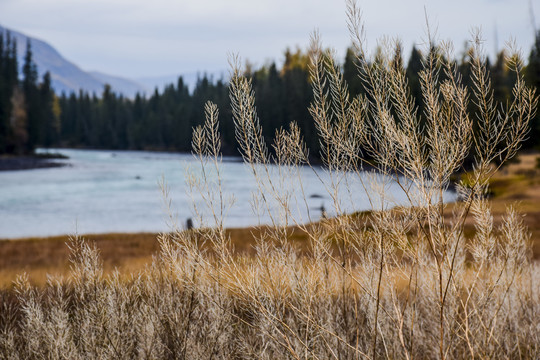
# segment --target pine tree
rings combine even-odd
[[[497,56],[496,62],[493,66],[489,67],[491,71],[490,72],[494,94],[494,98],[496,102],[504,103],[510,99],[511,94],[511,90],[514,84],[512,80],[511,75],[506,63],[506,55],[504,51],[501,51]]]
[[[421,87],[419,74],[423,68],[423,57],[420,51],[414,46],[413,46],[406,69],[406,73],[408,81],[411,94],[414,98],[415,104],[420,110],[419,114],[421,114],[421,110],[423,105],[422,100],[421,91]]]
[[[16,147],[15,143],[21,143],[14,138],[12,122],[13,108],[13,94],[18,85],[18,69],[16,51],[17,44],[15,40],[11,38],[10,32],[5,33],[7,34],[0,33],[0,154],[5,153],[12,153],[20,151]]]
[[[37,68],[33,60],[30,40],[28,41],[23,66],[23,80],[22,87],[24,95],[26,107],[28,132],[28,140],[25,151],[29,153],[33,151],[41,136],[40,132],[41,128],[39,92],[37,83],[38,81],[38,75]]]
[[[529,56],[528,63],[526,70],[526,80],[530,86],[534,86],[538,88],[540,87],[540,29],[535,36],[535,41],[533,45]]]
[[[305,137],[305,142],[310,149],[312,154],[319,154],[319,142],[316,135],[316,129],[308,110],[313,97],[313,94],[309,80],[309,56],[298,49],[295,53],[291,53],[289,49],[285,53],[285,61],[281,72],[282,76],[284,107],[284,127],[288,127],[288,124],[293,121],[297,123]]]
[[[529,86],[533,86],[540,90],[540,29],[536,34],[534,43],[529,56],[528,63],[526,70],[526,80]],[[538,110],[535,117],[531,122],[531,132],[528,143],[529,146],[536,145],[534,146],[539,146],[540,130],[540,113]]]
[[[28,137],[29,139],[27,120],[27,113],[24,93],[17,86],[13,92],[11,100],[12,112],[10,121],[11,125],[12,137],[11,141],[12,149],[10,152],[20,155],[26,153],[28,146]]]
[[[357,63],[357,59],[352,48],[349,47],[346,52],[343,68],[343,77],[348,85],[350,96],[354,97],[362,93],[365,93],[362,81],[358,75]]]
[[[11,97],[11,87],[7,83],[6,70],[7,62],[9,61],[8,52],[10,50],[5,48],[4,38],[4,34],[0,32],[0,154],[7,152],[7,142],[9,137],[10,127],[9,120],[10,114],[9,101]]]
[[[55,95],[53,90],[51,87],[51,77],[49,72],[46,72],[43,78],[43,80],[39,87],[39,96],[41,113],[39,117],[41,121],[39,132],[40,137],[39,140],[39,144],[47,148],[58,142],[60,123],[59,125],[61,111],[58,99]]]

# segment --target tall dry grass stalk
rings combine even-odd
[[[365,85],[366,93],[352,99],[332,52],[324,50],[317,33],[312,36],[310,54],[314,100],[309,109],[320,136],[321,154],[327,176],[319,177],[332,200],[333,218],[319,221],[311,217],[300,169],[311,164],[298,125],[277,131],[273,144],[265,144],[250,80],[242,75],[239,58],[231,58],[230,95],[237,138],[243,158],[258,184],[252,203],[255,213],[269,217],[272,223],[257,235],[256,256],[236,254],[224,229],[224,218],[234,200],[223,195],[218,110],[212,102],[206,105],[206,123],[194,130],[193,148],[200,165],[189,178],[190,188],[204,199],[194,210],[201,227],[186,231],[177,226],[159,238],[161,250],[150,268],[125,280],[118,273],[108,278],[102,274],[98,251],[79,237],[72,240],[73,268],[69,279],[51,279],[44,289],[33,288],[23,276],[17,282],[16,293],[3,292],[0,325],[0,355],[7,359],[85,359],[89,358],[194,359],[230,358],[241,359],[377,359],[540,358],[540,264],[531,260],[529,236],[520,216],[511,206],[500,226],[495,226],[486,195],[489,179],[495,171],[518,151],[536,107],[536,95],[523,83],[521,59],[512,51],[507,61],[516,78],[512,100],[504,105],[495,103],[479,35],[475,36],[470,53],[473,85],[467,88],[453,60],[452,45],[428,39],[423,70],[420,75],[425,112],[419,113],[410,95],[398,43],[387,41],[374,58],[367,55],[358,7],[348,1],[349,26],[358,62],[358,73]],[[451,177],[471,155],[475,160],[466,180],[455,186],[461,198],[450,218],[442,197],[451,184]],[[372,209],[357,216],[348,215],[344,194],[365,191]],[[309,235],[310,249],[301,253],[291,240],[292,225]],[[394,183],[407,196],[408,206],[395,206],[387,189]],[[475,234],[466,240],[464,230],[467,217],[474,219]],[[299,208],[306,208],[307,218],[299,216]],[[472,102],[475,108],[473,120],[468,109]]]

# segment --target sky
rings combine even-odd
[[[271,61],[282,62],[285,48],[307,48],[310,34],[315,29],[319,30],[325,47],[333,47],[341,57],[350,43],[347,27],[345,0],[54,0],[0,0],[0,24],[4,26],[48,42],[66,58],[84,69],[132,78],[172,75],[207,71],[211,73],[227,70],[227,57],[229,53],[235,53],[259,67]],[[426,36],[426,13],[431,27],[437,29],[437,39],[452,40],[458,55],[463,52],[472,30],[477,27],[482,29],[485,51],[490,56],[503,48],[506,41],[513,38],[527,57],[533,42],[534,29],[530,8],[540,20],[540,0],[357,0],[363,15],[369,50],[375,49],[378,41],[383,36],[398,37],[402,40],[405,54],[409,53],[414,43],[421,47]]]

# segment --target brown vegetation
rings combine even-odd
[[[509,204],[514,204],[520,213],[525,214],[523,220],[531,234],[533,258],[540,259],[540,170],[537,166],[537,161],[540,157],[540,153],[523,153],[496,173],[490,182],[491,195],[489,202],[493,213],[495,226],[499,226]],[[46,284],[47,275],[69,276],[70,267],[68,243],[71,235],[42,238],[28,238],[12,240],[0,238],[0,287],[11,287],[18,274],[26,272],[32,284],[42,286]],[[125,275],[135,271],[141,271],[152,263],[152,259],[159,250],[158,234],[150,233],[114,233],[110,234],[87,234],[82,237],[96,245],[102,259],[105,272],[110,274],[114,269]],[[255,255],[255,239],[259,237],[260,229],[252,227],[226,229],[227,235],[230,239],[232,248],[238,253]],[[290,226],[289,242],[305,250],[309,245],[309,238],[307,234],[295,226]],[[465,234],[469,239],[474,233],[474,223],[469,219]],[[451,218],[455,204],[450,204],[445,210],[446,217]],[[361,227],[363,216],[353,215]]]
[[[223,220],[232,200],[225,197],[221,187],[221,146],[216,105],[207,102],[205,125],[194,129],[193,148],[200,165],[198,175],[187,178],[191,190],[200,194],[205,202],[194,207],[201,228],[185,231],[172,225],[170,233],[158,235],[159,251],[146,269],[129,274],[105,273],[97,247],[76,236],[69,242],[71,269],[67,278],[50,278],[42,289],[32,286],[26,276],[19,277],[13,290],[0,292],[3,308],[0,312],[0,354],[6,358],[189,359],[233,358],[238,359],[418,359],[493,358],[537,359],[540,355],[540,263],[532,258],[529,233],[516,209],[510,206],[497,222],[489,200],[489,182],[502,164],[516,155],[537,105],[536,93],[524,85],[519,54],[512,53],[507,62],[517,77],[512,99],[506,104],[495,104],[478,35],[470,52],[473,85],[467,89],[452,59],[451,45],[436,45],[430,37],[423,70],[420,75],[425,112],[420,115],[409,93],[398,46],[390,44],[371,58],[365,52],[358,8],[351,0],[348,8],[349,24],[355,47],[359,73],[368,93],[351,99],[341,72],[331,52],[323,51],[317,33],[312,38],[310,71],[315,98],[309,110],[319,133],[327,180],[320,179],[329,191],[337,217],[319,222],[303,222],[294,211],[295,207],[306,206],[299,166],[311,166],[298,126],[276,132],[272,156],[262,135],[250,79],[245,78],[238,59],[232,58],[231,101],[237,137],[245,161],[259,185],[251,203],[255,213],[270,216],[271,226],[236,234],[223,228]],[[368,195],[372,210],[352,216],[345,213],[340,191],[360,191]],[[442,198],[454,175],[468,156],[474,157],[472,168],[455,187],[462,200],[449,207]],[[511,181],[502,177],[494,183],[494,193],[507,200],[515,195]],[[386,188],[395,183],[406,195],[409,207],[395,204]],[[474,101],[476,119],[468,118],[469,97]],[[248,253],[237,250],[234,245],[250,249]]]

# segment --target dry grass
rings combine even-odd
[[[106,241],[101,243],[102,250],[78,236],[69,242],[71,269],[67,278],[49,278],[42,288],[32,286],[26,276],[19,277],[13,289],[0,292],[0,353],[4,358],[23,359],[366,359],[538,359],[540,355],[540,263],[532,258],[529,231],[515,207],[508,207],[504,214],[488,200],[490,180],[501,203],[516,198],[515,181],[531,181],[514,171],[493,180],[501,165],[516,155],[537,105],[535,91],[524,86],[520,56],[511,52],[507,64],[517,74],[511,102],[496,105],[478,34],[469,53],[473,84],[469,89],[463,84],[448,44],[437,45],[430,36],[420,77],[425,110],[421,117],[410,96],[398,46],[383,42],[383,49],[371,58],[364,49],[362,27],[356,3],[348,1],[349,25],[357,57],[359,74],[368,93],[352,99],[331,51],[324,51],[317,33],[312,36],[310,71],[315,98],[309,109],[321,139],[322,157],[328,177],[321,179],[333,201],[334,218],[306,224],[294,211],[295,207],[307,206],[300,166],[311,166],[299,129],[294,123],[278,131],[271,145],[263,138],[250,79],[244,78],[239,58],[231,58],[230,96],[237,139],[247,166],[258,184],[251,203],[256,214],[268,216],[272,224],[259,229],[224,230],[223,220],[231,201],[222,192],[220,140],[217,106],[206,103],[206,124],[194,129],[193,148],[199,163],[199,176],[188,175],[189,188],[205,200],[194,209],[202,228],[184,231],[173,226],[170,233],[158,235],[159,250],[149,266],[135,273],[109,272],[103,265],[104,253],[110,254],[109,265],[123,265]],[[474,154],[473,168],[456,187],[462,201],[449,206],[442,201],[451,179],[470,152]],[[340,192],[360,191],[370,199],[371,211],[348,216]],[[396,206],[386,188],[395,184],[407,198],[409,206]],[[136,244],[125,239],[124,255],[140,260]],[[471,98],[477,109],[474,121],[467,112]],[[375,170],[365,173],[365,163]]]
[[[0,283],[2,287],[10,287],[18,275],[26,271],[32,283],[39,285],[44,285],[48,274],[60,275],[65,276],[69,274],[71,264],[69,260],[69,250],[67,244],[69,240],[69,235],[44,238],[33,238],[13,240],[0,240]],[[159,245],[157,241],[157,234],[141,233],[139,234],[90,234],[84,236],[90,241],[94,242],[98,248],[103,261],[105,270],[109,272],[116,268],[122,271],[141,270],[146,264],[151,263],[152,257],[159,249]]]
[[[71,235],[58,236],[41,238],[23,238],[14,240],[8,239],[0,240],[0,288],[11,288],[17,276],[26,273],[31,283],[37,286],[45,286],[48,275],[61,276],[67,277],[71,272],[70,252],[68,246]],[[157,255],[160,248],[158,238],[159,234],[151,233],[111,233],[107,234],[85,234],[84,238],[95,245],[98,250],[103,263],[104,273],[109,274],[116,270],[125,275],[140,271],[152,264],[153,257]],[[255,239],[265,228],[250,227],[252,228],[234,228],[225,230],[231,240],[231,244],[236,254],[255,254]],[[300,250],[308,248],[308,237],[302,230],[291,228],[290,239]]]

